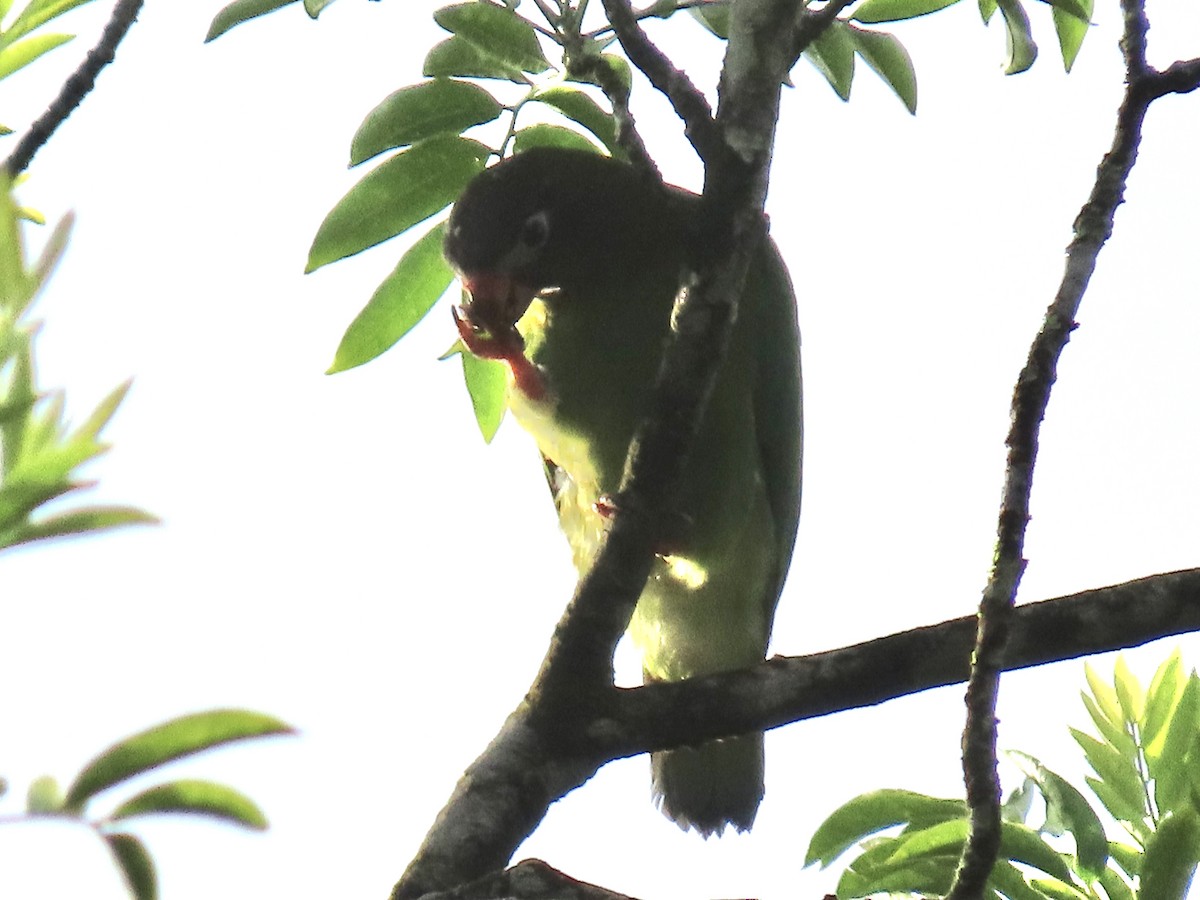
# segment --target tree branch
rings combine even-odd
[[[26,169],[38,151],[91,90],[100,71],[114,59],[116,49],[136,19],[144,0],[119,0],[96,46],[91,50],[77,69],[64,83],[59,94],[46,110],[32,125],[2,165],[11,179]]]
[[[495,740],[467,770],[391,897],[406,900],[484,877],[503,868],[522,841],[535,829],[551,804],[588,780],[604,763],[637,754],[695,744],[718,737],[774,728],[962,682],[968,678],[976,617],[968,616],[805,657],[777,657],[749,669],[675,683],[661,683],[578,698],[574,715],[556,727],[536,726],[528,697],[510,717]],[[1200,568],[1157,575],[1015,608],[1001,666],[1006,672],[1136,646],[1171,635],[1200,631]]]
[[[709,105],[703,94],[691,81],[686,74],[672,64],[667,56],[652,43],[641,28],[628,0],[601,0],[610,23],[630,61],[643,73],[654,87],[666,96],[684,124],[686,135],[701,159],[707,163],[721,151],[721,139]]]
[[[1150,68],[1145,57],[1147,22],[1142,0],[1121,0],[1125,29],[1120,45],[1125,58],[1127,85],[1118,113],[1113,145],[1101,161],[1091,193],[1075,221],[1062,281],[1017,381],[1013,397],[1011,426],[1006,441],[1008,452],[998,525],[995,561],[980,604],[972,671],[965,698],[967,717],[963,739],[963,770],[970,815],[969,835],[947,900],[965,900],[981,896],[1000,849],[1001,789],[997,770],[995,709],[1012,614],[1025,563],[1023,551],[1040,429],[1056,378],[1057,364],[1075,326],[1076,316],[1100,252],[1112,232],[1115,215],[1137,155],[1144,118],[1150,103],[1162,93],[1161,74]]]

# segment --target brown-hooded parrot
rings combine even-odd
[[[579,570],[585,572],[597,553],[619,486],[631,437],[647,410],[684,265],[685,247],[700,207],[697,195],[659,183],[614,159],[578,150],[538,148],[513,156],[482,172],[465,188],[448,221],[444,252],[465,285],[465,301],[454,313],[464,344],[477,355],[509,363],[508,406],[518,422],[533,436],[544,459],[560,520]],[[672,534],[670,552],[658,556],[628,628],[642,655],[645,681],[674,680],[751,666],[765,657],[775,608],[791,558],[799,513],[801,473],[801,378],[795,296],[774,242],[764,238],[747,277],[731,342],[683,476],[679,534]],[[740,832],[751,827],[764,791],[763,735],[753,734],[652,755],[653,793],[663,812],[683,828],[694,828],[707,837],[732,823]]]

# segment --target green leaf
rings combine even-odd
[[[1099,881],[1109,900],[1135,900],[1135,894],[1127,881],[1123,878],[1112,868],[1107,868],[1100,872]]]
[[[1109,842],[1109,849],[1110,857],[1131,879],[1137,877],[1140,872],[1143,855],[1142,849],[1117,842]]]
[[[999,890],[1007,900],[1046,900],[1047,893],[1034,888],[1019,869],[1004,859],[998,859],[989,878],[989,885]],[[1037,879],[1033,882],[1039,885],[1051,884],[1069,888],[1058,880]]]
[[[490,443],[503,419],[506,407],[507,387],[507,370],[503,362],[478,358],[467,350],[461,341],[457,341],[440,359],[445,360],[457,354],[461,359],[465,383],[471,400],[477,424],[486,443]]]
[[[203,780],[183,779],[150,788],[125,801],[108,817],[111,822],[147,814],[182,813],[202,815],[233,823],[255,830],[265,830],[269,824],[258,806],[243,794],[225,785]]]
[[[33,36],[0,49],[0,80],[29,64],[47,52],[72,40],[75,35],[53,33]]]
[[[477,141],[438,134],[388,159],[360,180],[329,212],[319,228],[312,245],[305,271],[310,272],[327,264],[358,253],[405,231],[442,210],[456,198],[465,186],[481,169],[490,151]]]
[[[347,329],[337,349],[333,363],[327,374],[343,371],[363,364],[379,356],[398,341],[425,316],[450,285],[454,274],[441,255],[445,224],[440,222],[406,252],[390,275],[381,283],[365,306]]]
[[[1055,818],[1072,836],[1075,842],[1078,867],[1088,880],[1094,880],[1105,867],[1108,859],[1108,843],[1101,821],[1086,799],[1076,788],[1056,773],[1048,769],[1032,756],[1014,751],[1008,754],[1020,766],[1027,776],[1035,780],[1045,799],[1048,819]]]
[[[1027,70],[1032,66],[1037,56],[1037,47],[1032,37],[1031,29],[1028,17],[1019,0],[996,0],[996,6],[1000,9],[1006,28],[1006,38],[1007,58],[1005,74],[1018,74]]]
[[[483,2],[472,2],[443,7],[435,12],[433,17],[437,24],[473,45],[481,53],[507,66],[531,73],[541,73],[550,67],[542,50],[533,25],[510,8]]]
[[[624,150],[617,144],[616,135],[617,130],[614,115],[603,109],[589,96],[580,90],[560,85],[541,90],[533,96],[533,100],[553,107],[594,134],[614,156],[620,158],[624,156]]]
[[[182,716],[127,738],[108,748],[85,766],[67,792],[65,803],[68,809],[79,812],[90,798],[109,787],[174,760],[225,744],[258,737],[293,733],[291,726],[271,716],[239,709],[219,709]]]
[[[1082,43],[1090,27],[1089,23],[1055,5],[1052,14],[1065,70],[1070,72],[1081,48]],[[1082,4],[1089,17],[1093,10],[1093,0],[1082,0]]]
[[[26,797],[26,807],[29,813],[37,815],[42,814],[55,814],[62,810],[64,803],[64,798],[61,788],[56,779],[51,776],[39,776],[32,781],[28,789]]]
[[[1138,747],[1132,735],[1126,730],[1123,723],[1113,724],[1103,713],[1092,698],[1086,694],[1082,694],[1082,699],[1085,706],[1102,737],[1111,745],[1127,760],[1132,764],[1138,759]]]
[[[960,0],[868,0],[856,8],[850,19],[867,24],[872,24],[911,19],[935,12],[955,4]]]
[[[254,18],[270,13],[296,2],[296,0],[236,0],[219,11],[210,25],[204,42],[210,42],[235,27]]]
[[[334,0],[304,0],[304,7],[308,15],[313,19],[317,19],[322,11],[336,1]]]
[[[692,7],[688,10],[692,15],[704,28],[717,37],[727,41],[729,32],[729,7],[727,3],[714,3],[698,7]]]
[[[1034,878],[1029,881],[1036,890],[1037,894],[1056,900],[1091,900],[1092,896],[1064,881],[1057,879]]]
[[[855,43],[847,26],[840,19],[835,19],[804,51],[803,55],[820,72],[842,100],[849,101],[855,68],[854,59]]]
[[[1165,736],[1154,744],[1156,752],[1147,752],[1147,763],[1150,775],[1155,781],[1155,801],[1160,813],[1181,808],[1188,803],[1189,790],[1187,772],[1187,755],[1200,732],[1200,678],[1193,672],[1188,678],[1181,696],[1164,728]]]
[[[1060,880],[1070,881],[1070,870],[1057,852],[1049,846],[1038,832],[1026,826],[1011,822],[1002,822],[1000,858],[1033,866]],[[956,858],[966,840],[969,824],[966,817],[940,823],[918,831],[906,832],[897,838],[898,846],[889,859],[889,863],[900,863],[926,856],[950,853]]]
[[[824,869],[853,845],[882,830],[901,824],[909,824],[919,828],[966,816],[966,805],[962,801],[936,798],[914,792],[892,789],[884,789],[857,796],[833,812],[818,828],[811,839],[805,858],[805,866],[819,862]]]
[[[1140,723],[1140,738],[1148,756],[1155,755],[1156,748],[1160,751],[1166,736],[1165,726],[1169,721],[1184,691],[1188,678],[1183,674],[1181,652],[1178,646],[1157,669],[1146,692],[1145,713]]]
[[[1069,731],[1082,748],[1089,763],[1103,781],[1120,799],[1120,810],[1110,807],[1109,811],[1117,818],[1129,821],[1140,821],[1147,814],[1145,793],[1145,785],[1137,769],[1114,748],[1085,733],[1073,728]]]
[[[1074,18],[1085,25],[1090,24],[1091,12],[1091,0],[1040,0],[1048,5]]]
[[[513,153],[520,153],[532,147],[557,147],[590,151],[596,153],[602,153],[597,144],[575,130],[561,126],[546,124],[536,124],[519,130],[514,134]]]
[[[1123,655],[1118,655],[1114,668],[1114,680],[1117,696],[1125,721],[1133,723],[1140,723],[1144,715],[1144,694],[1140,684],[1130,670]]]
[[[597,58],[599,63],[607,69],[610,77],[616,81],[627,94],[632,88],[632,71],[629,64],[623,57],[609,53],[602,53]],[[585,74],[577,65],[573,70],[568,73],[568,80],[582,83],[593,84],[603,87],[599,79],[589,73]]]
[[[93,0],[32,0],[21,11],[0,37],[0,50],[10,46],[39,27],[55,18],[92,1]]]
[[[1093,696],[1101,711],[1108,720],[1119,727],[1124,729],[1124,719],[1116,693],[1090,664],[1084,664],[1085,677]]]
[[[897,95],[911,114],[915,114],[917,105],[917,89],[915,72],[909,55],[901,43],[893,35],[881,32],[870,31],[848,25],[857,52]]]
[[[139,509],[121,506],[94,506],[57,514],[35,522],[26,522],[0,534],[0,550],[39,540],[98,532],[134,525],[159,524],[159,519]]]
[[[509,66],[483,52],[465,40],[453,36],[431,47],[424,60],[422,72],[426,77],[465,77],[499,79],[526,84],[529,80],[517,67]]]
[[[132,835],[123,833],[107,833],[102,836],[113,854],[117,864],[135,900],[156,900],[158,895],[156,874],[152,859],[139,839]]]
[[[456,80],[440,78],[396,90],[367,115],[354,136],[351,147],[351,166],[355,166],[384,151],[413,144],[438,134],[459,134],[471,127],[493,121],[500,116],[502,107],[489,92],[473,84]]]
[[[1195,809],[1188,808],[1175,812],[1164,820],[1149,841],[1143,858],[1138,896],[1144,900],[1184,900],[1200,858],[1200,818]]]
[[[989,22],[992,16],[995,12],[997,8],[996,0],[978,0],[978,5],[981,17],[985,25]]]

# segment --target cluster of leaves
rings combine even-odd
[[[628,62],[607,50],[615,39],[607,22],[589,31],[582,28],[588,0],[537,0],[537,21],[518,14],[519,0],[474,0],[437,9],[433,19],[451,35],[430,50],[423,63],[424,81],[395,90],[368,114],[351,141],[350,166],[391,154],[352,188],[325,217],[310,248],[306,272],[356,254],[431,220],[436,223],[414,242],[347,329],[335,353],[330,373],[359,366],[382,354],[409,332],[447,291],[454,277],[440,254],[444,211],[488,161],[537,145],[574,147],[623,156],[611,102],[626,99],[632,82]],[[838,19],[804,54],[843,99],[849,99],[856,55],[879,74],[912,113],[916,111],[916,77],[908,53],[894,36],[861,25],[911,19],[947,7],[958,0],[865,0],[846,18]],[[499,424],[504,410],[504,367],[471,356],[458,341],[443,358],[459,354],[479,426],[489,441]],[[1007,26],[1010,46],[1009,72],[1023,71],[1037,54],[1020,0],[978,0],[985,23],[999,7]],[[206,39],[211,40],[245,22],[298,2],[315,19],[333,0],[235,0],[215,16]],[[661,0],[638,13],[638,18],[668,18],[685,7],[717,37],[727,38],[728,6],[707,0]],[[1092,0],[1045,0],[1052,5],[1068,69],[1086,32]],[[495,145],[476,140],[481,125],[501,135]],[[602,106],[591,86],[601,86],[609,102]],[[533,122],[522,112],[540,110]],[[547,113],[567,124],[545,121]],[[553,46],[557,62],[545,54]]]
[[[182,716],[115,743],[86,764],[64,792],[56,780],[46,775],[35,780],[28,789],[25,818],[46,817],[75,820],[92,829],[107,846],[136,900],[153,900],[157,895],[157,878],[152,858],[140,839],[126,830],[133,819],[152,814],[175,813],[198,814],[259,831],[267,828],[267,820],[256,804],[240,792],[224,784],[199,779],[182,779],[151,786],[128,798],[105,816],[92,818],[86,808],[98,794],[167,763],[223,745],[255,738],[292,733],[294,729],[273,717],[243,710],[223,709]]]
[[[1125,832],[1120,840],[1109,840],[1096,810],[1078,789],[1025,753],[1008,754],[1026,777],[1004,802],[1000,856],[989,881],[987,897],[1018,900],[1183,900],[1200,859],[1200,675],[1184,674],[1178,650],[1160,666],[1145,690],[1120,658],[1116,663],[1113,686],[1104,682],[1089,665],[1085,672],[1090,690],[1082,698],[1098,734],[1070,729],[1096,775],[1085,778],[1104,810]],[[835,811],[820,827],[810,843],[806,863],[827,866],[856,844],[860,850],[839,879],[837,897],[846,900],[884,893],[902,896],[944,896],[950,885],[968,832],[967,808],[964,803],[895,789],[860,795]],[[1029,825],[1036,797],[1044,814],[1040,826]],[[1060,849],[1069,834],[1073,850]],[[880,834],[899,826],[898,834]]]
[[[76,35],[58,32],[32,33],[44,25],[65,13],[93,0],[31,0],[16,14],[8,24],[2,24],[11,10],[13,0],[0,0],[0,80],[25,67],[46,53],[72,40]],[[0,135],[12,134],[12,129],[0,123]]]
[[[122,506],[92,506],[42,514],[45,504],[91,485],[73,474],[80,466],[108,450],[99,437],[130,386],[124,383],[107,396],[81,426],[71,430],[64,424],[62,392],[44,395],[37,386],[34,353],[35,326],[24,319],[65,247],[71,219],[67,218],[53,231],[40,258],[31,265],[25,259],[18,211],[5,180],[0,178],[0,550],[39,539],[89,532],[156,520],[139,509]]]

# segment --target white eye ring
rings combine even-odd
[[[536,251],[541,249],[549,239],[550,227],[549,215],[544,209],[530,216],[523,225],[519,237],[520,244],[526,251]]]

